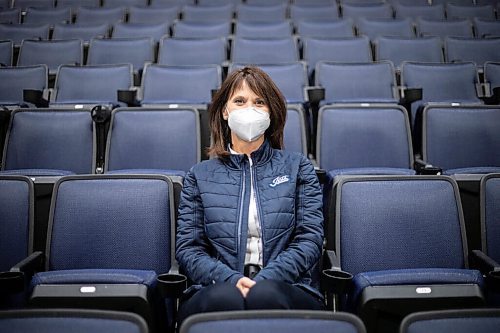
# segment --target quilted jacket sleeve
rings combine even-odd
[[[176,258],[181,268],[194,283],[204,285],[220,282],[231,282],[235,284],[243,276],[240,272],[233,270],[228,266],[210,255],[210,245],[205,234],[203,205],[194,174],[190,171],[185,178],[180,200],[176,245]]]
[[[261,270],[254,279],[256,281],[267,279],[275,279],[290,283],[297,283],[301,277],[313,267],[320,260],[323,241],[323,222],[321,189],[313,166],[304,156],[301,161],[297,182],[296,195],[296,226],[291,240],[286,249],[282,252],[273,260],[267,263],[266,267]]]

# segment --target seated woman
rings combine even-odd
[[[283,150],[283,133],[287,111],[284,97],[268,75],[257,67],[246,67],[230,73],[209,108],[212,142],[209,152],[213,158],[195,165],[185,177],[180,203],[176,247],[176,257],[181,268],[193,283],[181,300],[179,311],[179,323],[192,313],[250,309],[301,309],[320,310],[324,308],[322,297],[312,278],[312,273],[321,256],[323,240],[323,222],[321,189],[312,164],[306,157],[298,153]]]

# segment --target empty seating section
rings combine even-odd
[[[500,305],[497,283],[500,260],[498,216],[500,193],[500,0],[0,0],[0,309],[0,332],[29,332],[44,327],[65,327],[122,332],[202,332],[272,330],[285,332],[324,331],[387,333],[445,332],[458,322],[477,331],[487,323],[499,332],[498,310],[469,308]],[[227,312],[192,316],[175,329],[176,302],[164,296],[156,281],[159,274],[178,271],[173,255],[175,218],[183,178],[193,165],[205,159],[211,142],[208,109],[214,94],[230,72],[249,65],[257,65],[270,76],[285,97],[287,111],[283,149],[305,155],[313,163],[321,183],[325,232],[322,284],[326,307],[336,312],[278,311]],[[82,295],[80,287],[96,286],[95,298]],[[4,308],[29,306],[37,309],[4,312]],[[60,310],[70,304],[96,310]],[[18,263],[29,255],[35,260],[26,267]],[[114,296],[108,303],[102,285]],[[134,296],[122,299],[124,290]]]

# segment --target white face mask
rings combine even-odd
[[[259,110],[253,107],[248,108],[238,109],[229,112],[228,119],[228,124],[231,130],[241,139],[248,142],[254,141],[264,134],[270,124],[270,120],[269,113],[264,111]]]

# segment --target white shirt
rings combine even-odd
[[[262,250],[262,243],[260,222],[258,214],[257,205],[254,186],[253,181],[253,175],[251,171],[251,185],[250,200],[248,212],[248,223],[247,242],[245,260],[245,264],[254,264],[263,267]],[[230,148],[230,152],[233,154],[240,154],[238,153]],[[250,168],[253,164],[252,159],[249,157]]]

